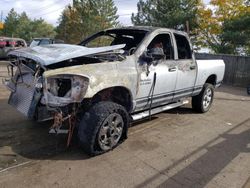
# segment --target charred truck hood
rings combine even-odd
[[[11,56],[22,57],[29,59],[31,59],[38,63],[43,67],[47,67],[47,66],[59,63],[67,60],[76,58],[86,56],[97,54],[110,52],[117,53],[121,52],[122,50],[125,46],[124,44],[111,46],[94,48],[90,48],[78,45],[60,44],[53,44],[51,45],[38,46],[31,48],[25,48],[13,51],[12,51],[7,55]]]

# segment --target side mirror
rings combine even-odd
[[[142,60],[148,63],[151,63],[152,61],[159,60],[165,58],[165,56],[164,52],[162,48],[152,48],[151,50],[147,51],[144,52],[141,57]]]
[[[149,63],[153,61],[153,56],[152,58],[151,54],[146,51],[141,55],[140,59],[141,57],[141,61],[142,60],[145,62]]]
[[[159,60],[164,58],[165,56],[164,52],[162,48],[152,48],[150,51],[150,53],[153,58],[153,60]]]

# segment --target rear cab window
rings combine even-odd
[[[178,59],[192,59],[192,53],[190,45],[188,39],[183,35],[178,34],[174,34],[176,42],[178,55]]]

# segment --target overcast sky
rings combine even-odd
[[[29,17],[34,18],[38,18],[42,17],[44,19],[48,22],[54,25],[57,25],[58,19],[64,7],[73,2],[71,1],[73,0],[0,0],[0,11],[3,11],[3,18],[7,15],[10,9],[13,8],[19,13],[23,12],[24,10],[28,15]],[[133,13],[137,12],[137,4],[138,0],[114,0],[115,4],[116,5],[118,9],[119,21],[124,25],[131,25],[131,21],[130,19],[132,11]],[[204,0],[206,4],[207,2],[208,4],[209,0]]]

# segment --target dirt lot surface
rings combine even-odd
[[[246,95],[246,90],[241,88],[223,87],[217,90],[213,106],[207,114],[196,114],[187,106],[155,115],[152,121],[147,121],[136,123],[129,129],[129,138],[115,150],[100,156],[89,158],[75,143],[68,151],[64,147],[65,137],[49,135],[48,130],[52,122],[42,123],[37,123],[27,120],[7,104],[9,92],[0,84],[0,187],[117,187],[194,187],[229,188],[250,187],[250,97]],[[4,76],[6,73],[0,63],[0,76]]]

